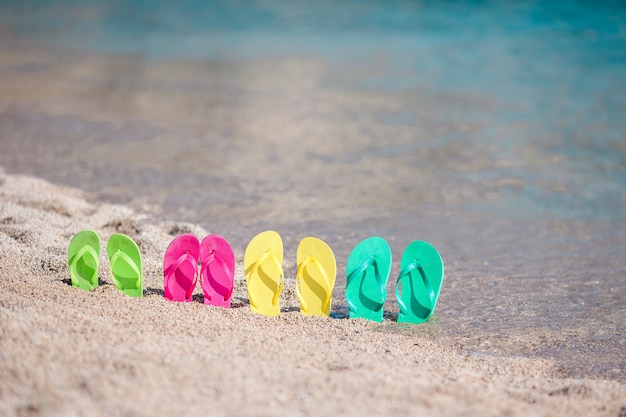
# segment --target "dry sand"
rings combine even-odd
[[[90,416],[251,415],[535,415],[626,416],[626,384],[616,381],[565,378],[555,363],[544,360],[473,355],[447,347],[446,340],[387,321],[382,324],[346,319],[307,318],[300,315],[293,289],[293,274],[289,274],[282,298],[283,313],[274,319],[251,314],[241,266],[242,253],[237,253],[238,265],[233,309],[212,308],[203,305],[199,289],[194,303],[172,303],[163,299],[162,257],[169,241],[180,232],[192,232],[201,237],[209,232],[191,224],[159,223],[128,208],[94,202],[92,196],[30,177],[0,174],[0,415]],[[138,242],[144,258],[145,297],[136,299],[123,295],[112,285],[104,249],[100,266],[100,287],[90,292],[70,287],[65,251],[72,236],[84,227],[98,230],[105,247],[107,237],[116,232],[126,233]]]

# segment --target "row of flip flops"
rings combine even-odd
[[[164,259],[164,295],[167,300],[182,302],[190,301],[199,278],[206,304],[230,308],[235,273],[235,256],[231,245],[220,235],[208,235],[201,242],[193,234],[184,234],[175,238],[167,248]],[[386,289],[392,265],[392,254],[388,243],[381,237],[371,237],[360,242],[350,253],[346,267],[346,298],[351,318],[363,318],[379,322],[383,321],[383,307],[387,296]],[[432,245],[423,241],[414,241],[406,248],[400,263],[400,271],[395,288],[399,309],[398,322],[420,323],[427,321],[434,312],[444,277],[444,266],[440,255]],[[256,235],[247,246],[244,256],[244,268],[251,310],[255,313],[271,316],[280,315],[280,295],[284,286],[283,247],[281,236],[272,230]],[[296,256],[297,266],[295,288],[303,316],[329,316],[336,277],[336,262],[333,252],[324,241],[308,236],[299,243]],[[108,241],[107,248],[113,284],[125,294],[137,297],[142,296],[142,273],[140,252],[134,241],[125,235],[115,234]],[[73,238],[68,249],[68,258],[72,285],[87,290],[97,287],[100,239],[94,231],[84,230]]]

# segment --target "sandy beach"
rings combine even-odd
[[[236,285],[231,309],[205,307],[199,287],[193,303],[172,303],[163,298],[162,257],[171,238],[186,231],[201,236],[211,232],[193,224],[158,222],[126,207],[106,204],[81,191],[59,186],[32,177],[0,174],[0,416],[50,416],[289,415],[365,415],[602,416],[623,417],[626,413],[626,383],[611,380],[566,378],[556,361],[475,354],[452,347],[445,337],[420,330],[420,326],[400,326],[387,318],[383,324],[342,318],[303,318],[293,291],[294,267],[286,257],[286,287],[281,299],[282,314],[275,319],[251,314],[241,265],[243,253],[237,252]],[[142,252],[144,265],[144,298],[137,299],[124,296],[111,283],[106,256],[101,257],[98,289],[88,292],[70,286],[65,251],[73,234],[84,228],[94,228],[105,242],[112,233],[123,232],[136,240]],[[335,296],[333,305],[346,304]]]
[[[280,416],[284,415],[575,416],[626,417],[626,210],[626,6],[568,1],[472,2],[319,2],[143,2],[139,1],[23,2],[0,0],[0,416]],[[164,298],[162,261],[169,242],[182,233],[223,235],[233,247],[237,262],[232,309],[206,307],[199,284],[190,303],[171,303]],[[445,278],[434,316],[424,325],[399,325],[395,287],[405,249],[418,239],[434,245],[445,263]],[[386,239],[393,254],[382,323],[349,319],[345,296],[347,259],[357,243],[373,235]],[[252,314],[243,271],[244,250],[251,238],[266,229],[278,232],[283,240],[285,281],[279,318]],[[338,271],[329,318],[302,317],[295,291],[297,246],[308,235],[324,240],[334,251]],[[114,233],[125,233],[137,242],[143,257],[143,298],[129,298],[114,287],[105,248]],[[88,227],[100,235],[99,287],[90,292],[70,286],[67,247],[75,234]]]

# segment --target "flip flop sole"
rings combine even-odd
[[[87,229],[79,232],[72,238],[68,248],[68,262],[72,286],[86,290],[90,290],[98,286],[98,273],[100,250],[100,240],[99,236],[95,231]]]
[[[427,321],[434,312],[444,279],[444,263],[439,253],[430,243],[423,241],[414,241],[408,245],[402,257],[400,268],[400,273],[396,287],[396,297],[401,307],[397,322],[420,323]],[[398,291],[401,284],[402,292]]]
[[[301,314],[308,316],[324,316],[328,317],[330,314],[332,295],[336,279],[336,262],[335,257],[330,247],[323,241],[314,237],[308,237],[301,240],[297,250],[297,256],[298,274],[296,278],[297,289],[299,288],[299,296],[301,304]]]
[[[386,240],[380,237],[370,237],[357,244],[348,257],[346,268],[347,283],[346,288],[346,298],[350,311],[350,318],[363,318],[379,322],[383,322],[383,309],[386,298],[386,287],[391,268],[392,256],[391,250]]]
[[[183,234],[176,237],[169,245],[165,253],[163,266],[164,276],[164,294],[165,298],[172,301],[187,302],[192,301],[192,295],[196,285],[198,269],[198,261],[200,254],[200,244],[196,236],[189,234]]]
[[[235,263],[236,263],[234,251],[231,246],[225,238],[219,235],[212,234],[206,236],[200,245],[200,258],[202,261],[202,269],[201,284],[204,295],[204,304],[224,307],[229,308],[231,303],[231,299],[234,283]]]
[[[273,231],[266,231],[255,236],[247,246],[244,256],[244,267],[252,312],[270,316],[276,316],[280,314],[280,304],[279,297],[284,280],[282,268],[283,258],[283,244],[280,235]]]
[[[134,297],[143,297],[142,264],[140,251],[136,243],[128,236],[121,234],[114,234],[109,239],[107,245],[107,252],[110,264],[110,268],[113,281],[117,288],[125,294]]]

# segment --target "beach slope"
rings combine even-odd
[[[162,258],[168,243],[176,235],[187,231],[202,237],[208,232],[197,225],[159,222],[126,207],[101,203],[83,191],[57,186],[35,178],[0,173],[0,415],[5,416],[135,416],[208,415],[212,416],[337,415],[427,415],[434,416],[475,415],[600,416],[623,417],[626,413],[626,384],[616,381],[565,378],[556,363],[536,359],[487,356],[456,350],[444,338],[386,320],[381,324],[357,320],[301,317],[293,288],[293,276],[288,276],[281,317],[270,318],[251,314],[241,264],[245,242],[234,242],[238,265],[232,309],[205,307],[199,288],[192,303],[172,303],[163,298]],[[139,244],[144,260],[144,298],[126,297],[112,285],[104,248],[109,237],[117,232],[127,234]],[[94,228],[101,236],[100,286],[92,292],[71,287],[65,253],[71,237],[83,228]]]

